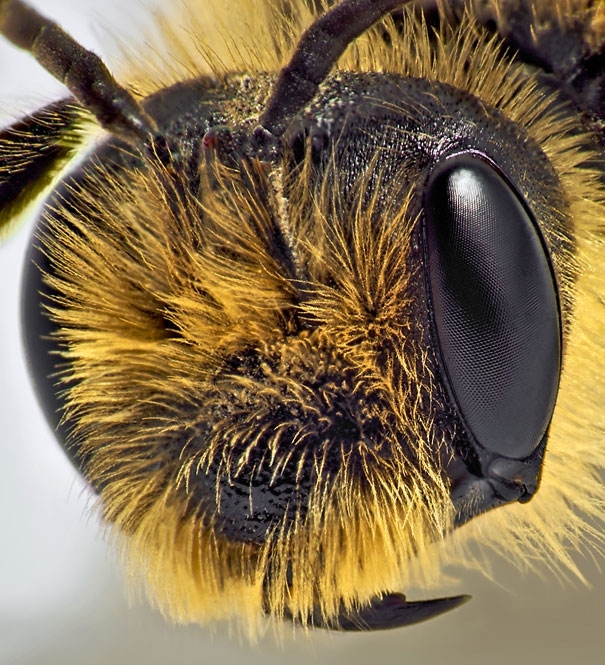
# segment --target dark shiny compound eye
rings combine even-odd
[[[464,154],[444,160],[431,173],[425,193],[425,246],[433,321],[446,383],[466,428],[478,444],[493,454],[524,460],[536,449],[547,431],[555,404],[560,374],[561,332],[558,292],[549,257],[535,219],[514,189],[498,171],[478,155]]]

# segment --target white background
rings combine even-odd
[[[0,665],[77,665],[195,663],[290,663],[334,663],[386,665],[390,663],[469,665],[487,663],[491,665],[557,665],[602,663],[605,650],[605,575],[589,560],[582,565],[594,587],[590,589],[561,584],[546,572],[544,580],[521,574],[500,560],[495,567],[497,584],[484,580],[481,574],[459,571],[461,585],[445,589],[446,593],[466,592],[475,595],[472,602],[454,613],[419,626],[401,630],[365,635],[330,635],[320,632],[277,647],[269,637],[253,648],[229,638],[226,628],[174,627],[144,605],[129,607],[121,574],[107,550],[94,515],[88,514],[89,496],[48,430],[33,396],[23,362],[19,333],[19,285],[24,253],[32,224],[0,246]],[[124,30],[143,8],[141,2],[81,0],[41,0],[31,3],[59,22],[88,47],[103,55],[109,64],[116,51],[104,43],[102,26]],[[0,106],[4,112],[2,121],[60,96],[64,91],[33,60],[0,42]]]

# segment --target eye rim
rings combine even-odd
[[[561,380],[564,340],[564,314],[562,305],[560,284],[546,236],[530,206],[529,202],[512,180],[494,160],[481,150],[470,148],[445,154],[433,163],[425,178],[422,192],[421,241],[424,254],[424,275],[430,332],[443,384],[471,445],[475,447],[482,459],[493,461],[498,459],[528,462],[543,456],[557,400]],[[540,436],[534,438],[533,448],[526,447],[524,452],[513,452],[505,454],[500,450],[484,444],[474,432],[457,396],[439,336],[439,326],[436,319],[433,288],[431,284],[430,254],[427,213],[430,186],[435,177],[448,167],[452,169],[456,160],[466,169],[465,161],[470,158],[476,164],[481,164],[488,167],[507,189],[509,194],[516,199],[526,216],[542,250],[554,296],[554,307],[551,311],[556,314],[557,340],[556,379],[552,385],[552,394],[549,405],[545,412],[548,416]],[[486,471],[488,465],[481,464],[482,470]]]

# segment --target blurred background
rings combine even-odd
[[[451,571],[460,581],[443,588],[443,593],[472,593],[472,602],[450,614],[417,627],[375,634],[343,635],[318,632],[277,645],[270,635],[251,647],[230,636],[226,627],[173,626],[143,604],[129,605],[124,578],[102,538],[96,516],[90,511],[91,497],[63,455],[42,418],[29,383],[20,345],[19,316],[20,279],[24,254],[33,226],[29,223],[0,247],[0,665],[77,665],[195,663],[254,664],[345,663],[349,665],[403,663],[410,665],[448,664],[535,665],[601,664],[605,650],[605,573],[599,568],[605,561],[581,561],[592,588],[562,584],[545,572],[544,578],[525,575],[501,561],[494,562],[494,583],[477,572]],[[102,5],[94,0],[37,0],[31,4],[56,20],[88,47],[103,55],[110,66],[117,50],[107,42],[105,29],[126,32],[161,1],[106,0]],[[65,92],[31,58],[0,42],[0,121],[5,125],[20,114],[61,96]]]

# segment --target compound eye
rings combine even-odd
[[[496,169],[478,156],[467,154],[448,159],[437,165],[428,180],[424,202],[426,264],[436,342],[449,391],[467,428],[477,443],[492,453],[511,458],[524,459],[536,449],[546,434],[554,409],[560,374],[561,330],[558,294],[549,257],[535,220],[515,190]]]

